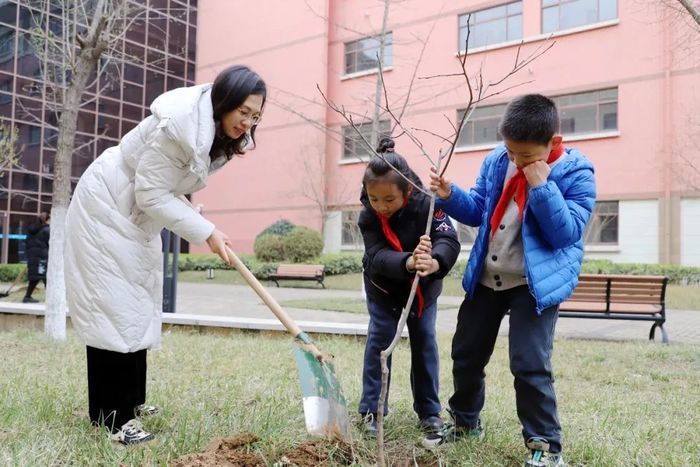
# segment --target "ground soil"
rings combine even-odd
[[[352,463],[352,451],[349,445],[342,443],[331,443],[325,440],[313,440],[305,441],[277,455],[275,459],[265,459],[255,445],[260,439],[256,434],[247,433],[238,436],[213,440],[203,452],[199,453],[186,455],[175,460],[174,467],[209,467],[213,466],[232,467],[262,467],[272,464],[279,467],[303,467],[335,465],[348,465]]]

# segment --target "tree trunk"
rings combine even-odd
[[[370,141],[373,147],[372,149],[376,148],[379,140],[379,120],[381,108],[382,92],[382,80],[381,73],[377,74],[375,93],[375,103],[372,122],[372,129]],[[384,11],[382,21],[382,28],[380,34],[380,44],[378,54],[378,60],[383,64],[386,36],[385,38],[388,19],[390,0],[384,0]],[[389,107],[388,101],[385,106]]]
[[[681,4],[688,12],[696,23],[698,25],[700,25],[700,11],[697,6],[693,5],[690,0],[678,0]]]
[[[47,281],[45,328],[46,335],[58,341],[64,341],[66,337],[66,315],[67,309],[66,298],[63,253],[65,242],[65,220],[71,193],[71,181],[72,157],[80,102],[91,72],[96,66],[98,58],[92,48],[85,48],[79,52],[71,83],[66,91],[63,109],[59,122],[59,133],[54,170],[53,203],[51,213],[51,229]]]

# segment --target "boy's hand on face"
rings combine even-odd
[[[446,199],[450,196],[451,192],[451,185],[449,180],[443,177],[441,177],[437,174],[437,170],[433,167],[431,167],[430,171],[430,189],[437,194],[436,195],[442,199]]]
[[[545,161],[539,160],[527,165],[522,169],[530,187],[536,187],[545,184],[547,181],[548,176],[551,170],[550,166],[545,162]]]

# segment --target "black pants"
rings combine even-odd
[[[135,417],[135,408],[145,402],[146,391],[147,351],[143,350],[132,353],[122,353],[99,349],[87,346],[87,364],[88,384],[89,416],[93,424],[106,426],[113,432],[118,431],[123,424]]]
[[[526,285],[503,291],[496,291],[479,284],[472,300],[465,299],[459,310],[457,326],[452,345],[454,393],[448,402],[458,425],[473,428],[476,424],[485,402],[485,368],[492,354],[501,321],[506,311],[510,310],[509,343],[510,370],[514,377],[517,413],[523,428],[522,433],[525,441],[531,437],[542,437],[550,443],[550,451],[558,454],[561,450],[561,429],[558,417],[551,362],[555,326],[559,308],[555,306],[546,309],[538,316],[535,310],[535,302]]]
[[[39,282],[43,282],[44,283],[44,287],[46,287],[46,279],[40,279],[36,280],[29,280],[28,282],[28,286],[26,290],[25,297],[31,297],[35,289]]]

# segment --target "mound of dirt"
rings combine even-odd
[[[260,439],[256,434],[247,433],[238,436],[213,440],[203,452],[183,456],[175,461],[174,467],[210,467],[214,466],[231,467],[262,467],[268,465],[264,458],[259,454],[254,445]],[[352,451],[350,445],[341,443],[330,443],[324,440],[308,440],[278,455],[274,465],[278,467],[312,467],[330,465],[347,465],[352,464]]]

